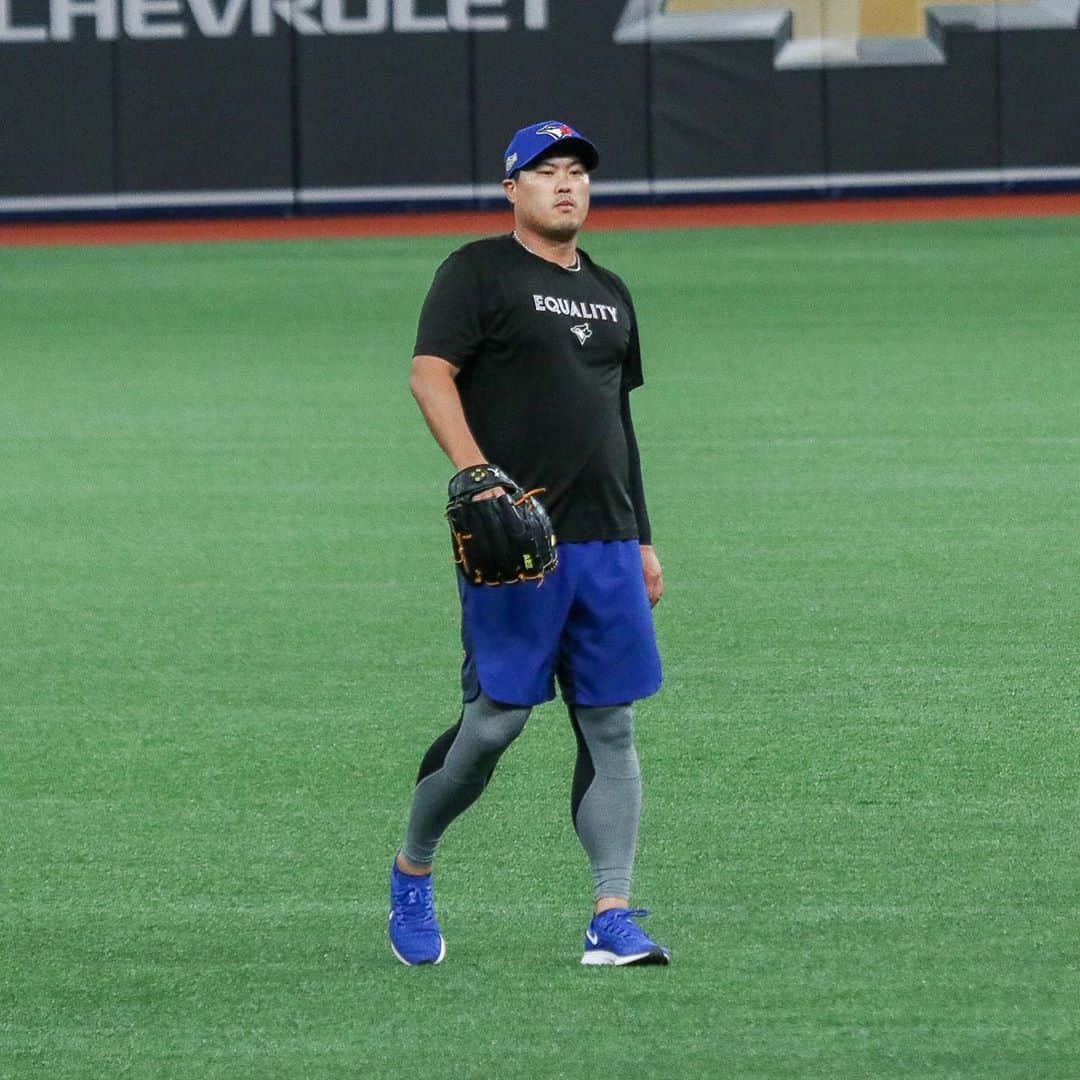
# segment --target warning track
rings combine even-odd
[[[192,220],[0,224],[0,247],[295,240],[300,239],[486,234],[508,229],[510,219],[507,210],[491,210],[336,216],[190,219]],[[900,222],[1073,215],[1080,214],[1080,193],[887,198],[661,206],[594,207],[589,216],[589,231],[635,229],[643,230],[875,222]]]

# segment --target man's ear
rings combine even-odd
[[[507,199],[513,206],[516,198],[516,180],[512,179],[503,179],[502,184]]]

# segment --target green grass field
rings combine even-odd
[[[557,703],[537,710],[482,801],[447,834],[437,880],[448,959],[436,970],[400,967],[385,944],[386,880],[421,751],[456,716],[456,603],[441,512],[448,471],[405,385],[417,308],[449,239],[0,251],[0,1077],[5,1079],[312,1080],[394,1078],[1080,1077],[1080,730],[1080,316],[1076,303],[1080,218],[994,222],[592,235],[585,246],[631,282],[643,324],[647,386],[634,397],[652,516],[669,592],[656,614],[668,686],[637,711],[647,796],[635,899],[655,911],[647,927],[675,953],[670,969],[594,970],[577,965],[592,888],[567,811],[574,739]]]

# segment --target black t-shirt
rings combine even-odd
[[[415,355],[434,355],[458,367],[457,383],[467,421],[485,456],[526,488],[544,487],[540,498],[551,515],[558,539],[569,541],[633,539],[639,535],[630,484],[630,467],[622,397],[643,382],[635,312],[623,281],[580,251],[580,270],[568,270],[528,252],[510,235],[473,242],[451,254],[437,271],[420,316]]]

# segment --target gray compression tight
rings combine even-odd
[[[575,829],[590,861],[597,897],[629,897],[641,803],[641,780],[632,734],[632,707],[624,705],[608,707],[572,707],[571,718],[579,745],[572,790],[572,813]],[[414,794],[402,853],[414,864],[432,864],[439,841],[450,823],[476,801],[486,786],[502,754],[522,730],[530,712],[529,708],[502,705],[483,695],[464,707],[460,722],[435,741],[422,762]]]
[[[528,707],[510,707],[493,701],[481,693],[477,699],[465,705],[458,724],[441,735],[429,749],[422,762],[413,796],[405,841],[401,849],[406,858],[419,865],[432,864],[437,845],[447,827],[478,798],[486,786],[502,754],[523,728],[530,712]]]
[[[571,805],[574,827],[590,861],[596,897],[629,898],[642,800],[642,785],[639,765],[633,738],[633,712],[631,704],[605,707],[572,707],[569,712],[579,746],[573,781]]]

